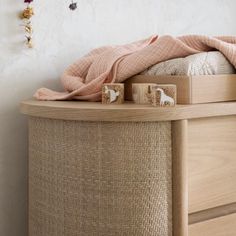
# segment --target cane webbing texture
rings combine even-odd
[[[29,236],[167,236],[172,236],[172,219],[171,204],[172,200],[171,165],[171,127],[170,122],[89,122],[56,120],[36,118],[31,117],[29,123]]]

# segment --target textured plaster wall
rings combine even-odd
[[[64,68],[91,49],[100,45],[124,43],[154,34],[170,34],[177,35],[193,33],[199,34],[218,35],[224,34],[229,35],[236,34],[236,16],[235,12],[236,6],[236,0],[100,0],[78,0],[78,9],[72,13],[68,8],[69,0],[35,1],[34,5],[36,14],[33,20],[35,43],[35,48],[31,50],[27,49],[23,44],[24,37],[23,30],[20,26],[21,22],[17,17],[18,13],[24,7],[23,0],[0,0],[0,236],[27,236],[27,230],[26,224],[27,218],[26,211],[27,203],[26,199],[27,193],[27,126],[26,117],[19,114],[18,105],[21,100],[29,98],[38,87],[45,86],[56,89],[61,87],[58,79]]]

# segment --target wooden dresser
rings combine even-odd
[[[37,141],[29,140],[31,149],[30,156],[29,168],[30,178],[35,178],[29,187],[30,216],[29,223],[29,236],[53,236],[70,235],[64,231],[68,226],[68,232],[74,232],[74,235],[84,235],[85,225],[79,229],[76,225],[79,216],[75,216],[74,221],[67,222],[65,218],[64,206],[57,205],[53,214],[60,213],[64,216],[49,218],[48,222],[41,220],[44,210],[37,210],[40,205],[47,204],[42,200],[43,192],[35,187],[39,181],[34,174],[36,170],[43,182],[42,165],[46,158],[63,158],[61,152],[54,154],[50,148],[63,146],[64,151],[71,134],[66,131],[68,125],[75,129],[78,125],[81,136],[74,136],[77,141],[70,144],[70,147],[66,149],[68,160],[62,163],[69,166],[71,148],[81,148],[90,145],[89,140],[97,147],[96,153],[101,146],[98,142],[98,137],[108,135],[108,143],[114,138],[121,146],[121,133],[127,131],[128,138],[125,142],[130,142],[130,147],[125,147],[126,154],[122,152],[122,146],[118,147],[114,152],[120,151],[123,156],[121,160],[118,155],[113,153],[111,148],[102,155],[109,157],[93,169],[100,168],[103,164],[108,166],[109,158],[116,158],[108,175],[111,180],[116,180],[116,171],[122,166],[122,170],[133,163],[130,157],[134,158],[135,167],[127,169],[123,174],[130,178],[135,171],[141,171],[136,157],[143,158],[140,153],[144,151],[150,154],[141,161],[145,162],[145,158],[169,158],[168,149],[170,144],[171,151],[170,156],[171,163],[170,167],[164,162],[159,161],[163,166],[163,174],[155,173],[160,181],[162,174],[167,177],[162,183],[168,182],[168,172],[171,177],[170,182],[171,190],[167,190],[165,205],[161,204],[164,198],[160,195],[160,202],[150,201],[160,194],[158,188],[152,187],[148,193],[148,197],[139,202],[138,195],[134,198],[138,205],[133,204],[133,210],[139,214],[145,213],[143,217],[134,220],[130,219],[137,216],[131,214],[127,219],[135,225],[136,229],[125,228],[124,224],[117,220],[124,212],[116,208],[113,213],[108,209],[100,214],[99,222],[95,221],[98,231],[94,235],[105,235],[157,236],[236,236],[236,102],[231,102],[191,105],[179,105],[173,108],[154,108],[147,105],[138,105],[131,103],[120,105],[103,105],[99,103],[79,102],[45,102],[30,100],[21,103],[21,112],[30,117],[29,136]],[[169,208],[162,223],[156,223],[159,219],[153,215],[161,213],[153,208],[164,207]],[[95,133],[85,140],[87,123],[80,122],[91,122],[93,129],[99,131],[99,135]],[[41,156],[36,146],[38,142],[44,142],[50,130],[50,144],[45,143]],[[107,196],[114,182],[108,182],[110,189],[101,184],[95,195],[100,194],[99,189]],[[60,180],[56,179],[48,198],[52,200]],[[144,130],[144,135],[148,141],[140,145],[141,139],[132,139],[134,135],[142,136],[142,126]],[[108,228],[112,228],[112,219],[116,224],[117,233],[108,233]],[[94,173],[100,176],[96,184],[107,174],[107,170],[100,169],[105,172]],[[71,202],[76,202],[76,195],[71,195],[71,199],[66,198],[70,207]],[[66,136],[55,145],[56,136],[61,134]],[[79,177],[84,178],[81,173],[85,173],[92,166],[86,165],[85,169],[80,173]],[[168,224],[164,234],[159,227],[163,224]],[[76,159],[79,152],[70,159],[76,162],[72,166],[77,166]],[[148,174],[142,178],[153,176],[148,170],[143,171]],[[122,193],[112,192],[113,196],[120,197]],[[107,132],[113,128],[118,131],[114,134]],[[41,131],[45,133],[45,137],[37,137]],[[53,170],[53,176],[57,179],[57,170]],[[109,202],[111,208],[116,199],[114,197],[113,202]],[[112,218],[109,214],[116,214],[116,219]],[[61,231],[55,232],[61,225],[63,225]],[[89,196],[86,202],[88,208],[90,200]],[[77,173],[72,167],[73,177]],[[168,203],[167,197],[171,197],[171,203]],[[60,204],[67,204],[64,198]],[[54,162],[46,162],[48,167]],[[143,186],[143,195],[147,189]],[[57,226],[49,231],[53,224]],[[47,182],[42,184],[47,189]],[[101,198],[98,204],[103,205]],[[91,193],[93,189],[85,189]],[[49,168],[43,173],[48,174]],[[143,204],[143,209],[141,209],[139,204]],[[58,134],[57,127],[61,127]],[[117,180],[116,185],[122,183]],[[127,202],[131,199],[126,196]],[[34,195],[37,190],[39,195]],[[125,163],[119,163],[119,159]],[[155,148],[150,150],[149,146]],[[133,184],[137,183],[134,179]]]

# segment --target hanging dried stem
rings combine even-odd
[[[27,44],[28,48],[33,48],[32,36],[33,32],[33,31],[30,19],[34,14],[34,9],[30,5],[33,1],[34,0],[24,0],[24,3],[27,3],[28,5],[22,12],[21,15],[21,19],[23,19],[25,23],[23,24],[25,32],[26,42],[26,46]]]

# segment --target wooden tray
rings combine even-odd
[[[230,75],[210,75],[188,76],[161,76],[139,75],[135,76],[125,81],[125,99],[132,101],[132,83],[146,83],[169,84],[175,84],[177,87],[177,104],[192,104],[207,103],[229,101],[236,101],[236,74],[232,74]]]

